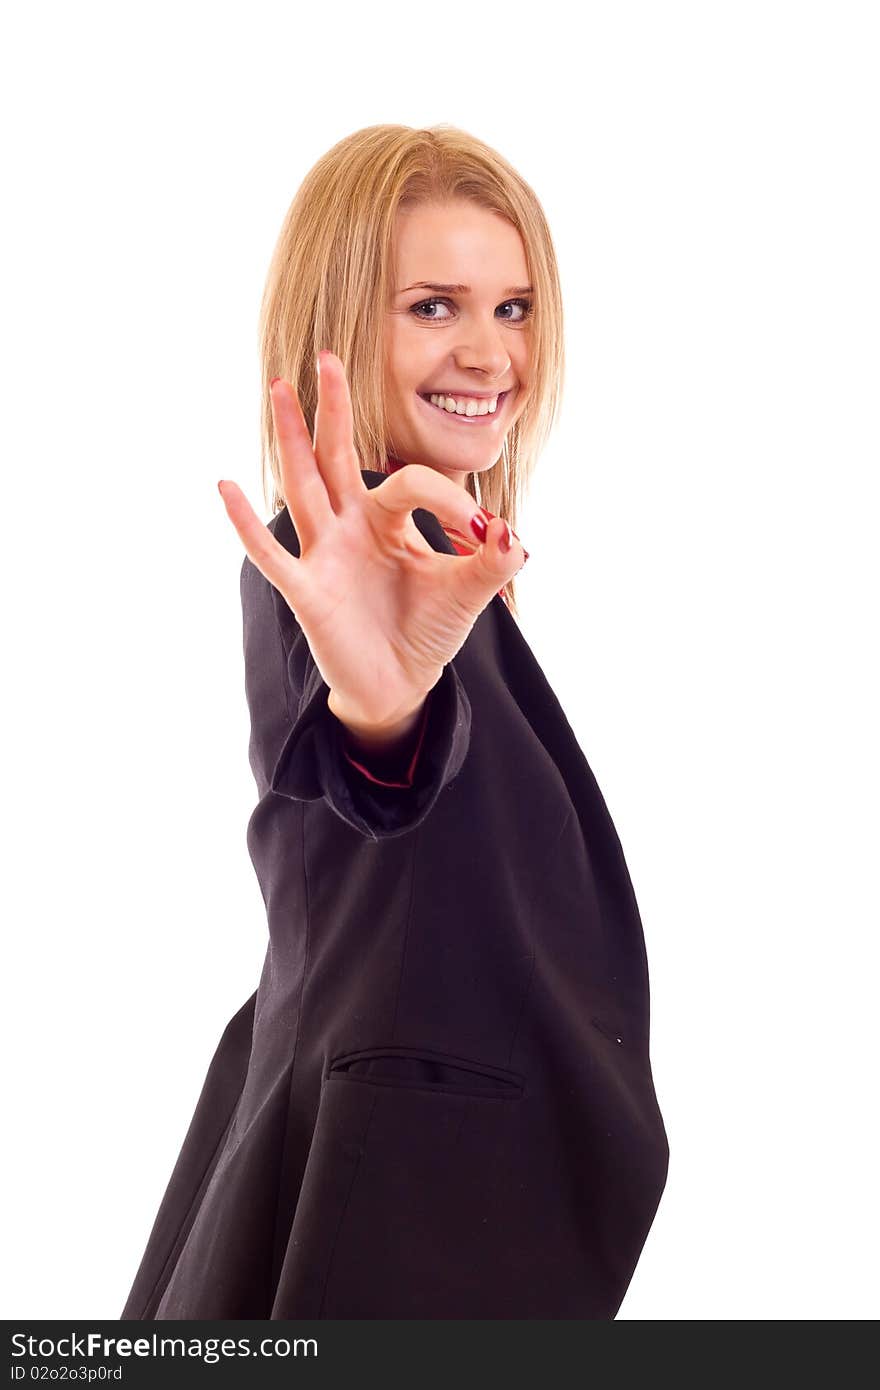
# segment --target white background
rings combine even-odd
[[[532,556],[519,581],[523,629],[565,708],[612,811],[641,907],[651,968],[654,1077],[672,1148],[668,1185],[620,1319],[862,1319],[875,1317],[877,889],[876,479],[878,463],[878,58],[876,5],[849,3],[614,3],[580,6],[180,4],[40,4],[7,19],[0,89],[5,137],[2,277],[4,694],[5,1179],[3,1317],[119,1317],[221,1029],[257,985],[266,943],[265,913],[244,837],[256,794],[248,763],[238,582],[242,551],[215,486],[234,477],[259,511],[257,312],[272,245],[300,180],[329,145],[365,124],[454,122],[498,148],[534,186],[551,222],[564,280],[568,358],[564,411],[517,528]]]

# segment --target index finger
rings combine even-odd
[[[370,496],[386,509],[399,515],[410,513],[416,507],[424,508],[434,513],[442,523],[456,529],[480,542],[486,540],[487,522],[485,514],[466,489],[454,483],[436,470],[425,465],[412,463],[395,471],[382,483],[371,491]]]

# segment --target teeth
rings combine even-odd
[[[432,394],[429,398],[431,403],[448,412],[471,417],[495,412],[497,408],[498,396],[494,397],[488,400],[483,399],[479,401],[473,398],[456,398],[452,396]]]

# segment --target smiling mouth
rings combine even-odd
[[[431,394],[437,394],[416,392],[420,399],[431,409],[451,422],[470,426],[485,425],[492,421],[497,420],[511,391],[498,392],[496,408],[494,412],[487,411],[482,414],[469,415],[449,410],[431,401]]]

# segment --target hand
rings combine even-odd
[[[223,482],[221,492],[228,514],[252,562],[284,597],[303,631],[316,664],[331,693],[328,706],[341,720],[363,732],[397,728],[417,709],[465,641],[482,609],[525,562],[524,550],[514,537],[507,553],[498,544],[511,533],[501,517],[488,523],[485,541],[469,557],[436,552],[420,533],[410,514],[417,506],[433,512],[443,524],[472,535],[471,517],[482,515],[470,493],[430,467],[411,463],[371,490],[364,482],[354,444],[351,400],[343,366],[337,356],[324,352],[320,363],[314,442],[310,438],[293,386],[279,378],[270,390],[284,496],[301,547],[298,559],[277,541],[234,482]]]

